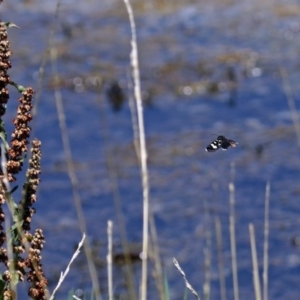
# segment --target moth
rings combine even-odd
[[[225,138],[225,137],[221,135],[217,137],[217,139],[213,141],[210,145],[206,147],[206,151],[211,152],[213,152],[219,149],[220,147],[222,150],[226,150],[230,147],[236,147],[236,146],[238,143],[230,139]]]

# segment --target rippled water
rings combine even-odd
[[[156,222],[163,264],[170,286],[171,299],[183,299],[184,283],[172,263],[172,257],[177,258],[194,287],[200,291],[204,280],[204,249],[211,249],[211,299],[219,298],[219,283],[216,244],[215,217],[219,215],[222,225],[223,246],[227,294],[231,299],[233,295],[230,250],[229,223],[229,197],[228,186],[231,176],[231,164],[235,165],[237,256],[241,299],[254,298],[248,223],[254,222],[261,273],[262,265],[264,203],[266,182],[271,181],[269,273],[269,299],[296,299],[300,291],[298,283],[300,255],[297,241],[300,223],[299,187],[300,163],[299,148],[279,68],[287,71],[289,84],[298,108],[300,26],[298,5],[285,1],[271,4],[233,3],[192,3],[175,5],[150,1],[147,7],[135,5],[142,87],[145,101],[145,121],[149,162],[151,204]],[[13,54],[11,75],[16,82],[37,88],[37,73],[52,27],[59,56],[58,65],[69,133],[89,235],[94,242],[99,265],[105,264],[106,246],[106,223],[109,218],[115,222],[115,247],[120,250],[120,245],[112,187],[117,187],[129,240],[136,245],[136,253],[141,250],[142,222],[142,197],[140,172],[132,142],[133,138],[132,121],[127,99],[132,93],[128,87],[130,32],[127,15],[122,1],[103,2],[89,1],[80,4],[73,1],[63,1],[56,20],[53,1],[35,2],[28,1],[29,5],[4,3],[1,19],[15,23],[21,28],[9,30]],[[44,266],[54,284],[59,273],[66,265],[80,236],[70,183],[67,174],[53,91],[51,65],[47,61],[43,89],[35,125],[35,135],[43,141],[43,171],[35,224],[44,229],[47,243],[44,252]],[[74,266],[59,295],[64,298],[70,288],[91,289],[83,256]],[[113,81],[120,83],[126,99],[119,112],[115,112],[108,101],[106,92]],[[211,153],[204,152],[205,147],[221,134],[239,142],[237,148]],[[99,272],[103,289],[106,289],[105,268]],[[158,299],[152,282],[149,299]],[[8,110],[7,123],[13,116],[14,110]],[[116,284],[116,291],[120,290],[121,283]],[[10,106],[16,105],[12,96]],[[94,86],[101,81],[101,88]]]

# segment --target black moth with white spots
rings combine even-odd
[[[223,136],[218,136],[216,140],[214,140],[208,147],[207,145],[206,151],[211,152],[213,152],[219,149],[220,148],[222,148],[222,150],[227,150],[230,146],[232,147],[236,147],[237,144],[238,143],[234,141],[226,138]]]

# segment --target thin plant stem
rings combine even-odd
[[[293,96],[292,89],[289,80],[287,70],[283,67],[279,68],[283,83],[283,85],[287,100],[288,104],[290,110],[293,123],[296,134],[299,147],[300,147],[300,126],[299,115],[295,104],[295,100]]]
[[[118,179],[116,167],[116,164],[112,150],[109,144],[110,137],[108,128],[107,123],[106,114],[102,112],[104,111],[101,100],[101,98],[97,97],[99,106],[99,110],[101,126],[104,142],[105,155],[109,176],[109,180],[115,208],[117,222],[120,234],[122,248],[124,253],[125,263],[125,277],[126,283],[128,287],[129,299],[132,300],[136,300],[137,298],[135,291],[134,276],[132,268],[132,261],[129,254],[130,250],[126,228],[126,224],[122,210],[122,203],[119,189],[118,184]]]
[[[210,221],[207,204],[207,202],[204,198],[204,210],[206,222],[206,227],[205,231],[206,239],[206,245],[203,250],[204,254],[205,276],[205,281],[203,285],[203,295],[205,300],[209,300],[210,298],[210,290],[211,270],[211,236],[210,225]]]
[[[267,182],[266,188],[265,201],[265,207],[264,228],[264,244],[263,265],[263,300],[268,300],[268,251],[269,243],[268,245],[269,233],[269,214],[270,194],[270,182]]]
[[[112,270],[113,252],[113,242],[112,244],[113,238],[113,222],[110,220],[109,219],[107,226],[108,244],[107,264],[108,278],[108,292],[109,300],[113,300],[113,274]]]
[[[204,258],[205,276],[205,280],[203,286],[203,296],[205,300],[209,300],[210,298],[210,276],[211,278],[210,269],[211,262],[210,259],[210,255],[208,247],[205,247],[203,250]]]
[[[152,255],[154,262],[154,267],[155,267],[153,275],[159,295],[160,299],[163,300],[165,299],[164,285],[163,281],[163,273],[161,265],[158,242],[157,232],[154,218],[153,213],[150,209],[149,224],[152,243]],[[133,88],[132,86],[131,77],[127,72],[128,85],[129,95],[129,106],[131,113],[131,117],[132,125],[134,136],[134,146],[139,163],[140,163],[140,159],[139,132],[137,116],[136,110],[136,106],[131,92]]]
[[[57,68],[57,50],[54,46],[51,40],[50,55],[53,75],[54,77],[54,92],[57,111],[63,144],[66,159],[68,174],[72,187],[73,197],[79,223],[80,229],[82,233],[87,232],[86,224],[82,208],[81,199],[79,192],[79,186],[77,177],[75,172],[69,138],[67,132],[67,128],[65,115],[62,98],[61,92],[59,88],[59,80]],[[99,283],[96,268],[94,262],[90,243],[88,238],[86,238],[84,244],[85,254],[87,258],[88,266],[93,286],[93,291],[97,300],[102,299],[100,291]]]
[[[161,263],[159,249],[157,232],[154,218],[153,213],[150,209],[149,224],[150,222],[150,229],[152,245],[152,254],[154,262],[154,273],[155,271],[154,277],[160,299],[163,300],[165,299],[165,294],[164,290],[163,277],[162,265]]]
[[[9,218],[6,217],[5,220],[6,235],[7,243],[7,251],[8,261],[13,262],[14,262],[14,257],[12,240],[11,231],[11,224]],[[7,199],[8,208],[17,227],[18,232],[24,241],[27,241],[25,240],[23,231],[22,231],[20,222],[17,220],[15,220],[16,211],[16,207],[11,197],[6,197]],[[7,169],[7,164],[6,157],[5,155],[1,155],[1,169],[3,173],[4,177],[3,182],[6,188],[6,191],[10,191],[10,186],[8,178]],[[8,268],[9,268],[10,274],[15,274],[15,264],[13,263],[9,263]],[[15,280],[10,281],[10,287],[15,294],[17,290],[16,287]],[[5,150],[4,144],[2,142],[1,147],[1,153],[6,153]],[[26,242],[25,245],[27,252],[29,253],[28,248],[29,250],[28,242]]]
[[[237,261],[236,245],[235,228],[235,190],[234,185],[231,181],[229,184],[230,200],[229,199],[230,205],[230,234],[231,254],[232,266],[233,280],[234,296],[234,300],[239,300],[239,289],[238,282]]]
[[[178,262],[175,258],[173,258],[173,262],[175,266],[181,274],[182,275],[187,289],[191,291],[196,297],[199,300],[200,300],[200,296],[198,294],[192,286],[188,281],[186,277],[185,273],[180,266]]]
[[[261,300],[261,292],[259,276],[258,265],[257,254],[255,238],[255,234],[254,227],[252,223],[251,224],[250,222],[249,227],[250,240],[252,257],[253,269],[253,279],[255,294],[255,299],[257,300]]]
[[[57,0],[55,15],[52,22],[48,39],[47,40],[47,45],[43,53],[42,60],[39,68],[38,75],[38,79],[35,97],[35,101],[32,109],[32,113],[33,119],[31,124],[32,130],[34,129],[33,122],[35,122],[39,104],[40,102],[42,90],[42,86],[44,77],[45,69],[46,64],[49,58],[49,54],[50,44],[53,39],[55,28],[56,25],[57,27],[58,20],[58,16],[60,5],[60,0]],[[32,134],[33,136],[33,131]]]
[[[165,299],[164,285],[163,281],[163,273],[161,265],[159,250],[157,232],[154,218],[153,213],[150,209],[149,224],[152,243],[152,254],[154,261],[154,265],[155,269],[153,275],[159,295],[160,299],[163,300]],[[133,88],[132,86],[131,77],[127,72],[128,85],[129,95],[129,106],[131,113],[131,118],[134,137],[134,146],[139,164],[141,159],[140,155],[139,134],[139,130],[137,116],[136,106],[131,92]]]
[[[220,299],[222,300],[226,300],[226,286],[225,282],[224,261],[223,251],[222,230],[222,226],[219,215],[219,202],[218,200],[218,204],[216,206],[215,227],[216,238],[217,246],[217,255],[218,263],[219,277],[220,295]],[[219,191],[218,183],[214,180],[212,185],[214,193],[214,195],[213,199],[215,199],[219,200]]]
[[[49,300],[53,300],[57,291],[61,285],[68,273],[70,269],[70,267],[73,262],[79,254],[80,252],[80,250],[84,243],[84,241],[86,237],[85,233],[83,233],[83,236],[79,244],[78,245],[77,249],[73,255],[65,271],[61,273],[59,281],[52,294],[49,299]]]
[[[1,169],[3,173],[4,176],[3,181],[2,179],[4,186],[5,184],[6,191],[10,191],[10,184],[8,179],[7,168],[7,162],[6,157],[5,155],[1,155]],[[16,207],[14,203],[11,198],[12,197],[7,197],[7,201],[9,210],[12,216],[14,217],[16,213],[15,211]],[[6,153],[5,150],[6,152],[3,142],[1,145],[1,153]],[[20,234],[21,236],[22,232],[21,228],[19,224],[21,222],[17,222],[18,228]]]
[[[165,295],[164,300],[170,300],[170,295],[169,288],[168,279],[166,275],[166,272],[164,272],[164,287]]]
[[[11,230],[7,230],[6,232],[7,246],[7,251],[8,261],[13,262],[14,260],[14,255],[12,247],[13,247],[12,241]],[[16,298],[14,299],[17,299],[17,295],[16,282],[15,280],[11,280],[9,285],[11,290],[15,293]],[[16,276],[15,269],[15,264],[10,262],[8,266],[10,274],[14,274],[14,276]],[[5,228],[10,229],[11,227],[10,221],[9,218],[5,218]]]
[[[131,118],[133,131],[134,139],[134,145],[136,153],[139,162],[140,164],[140,155],[139,148],[140,150],[139,141],[139,132],[137,116],[136,107],[134,100],[134,97],[133,97],[131,92],[133,88],[132,85],[131,78],[130,74],[127,73],[129,96],[129,106],[131,113]]]
[[[143,193],[143,247],[141,256],[142,260],[142,274],[140,292],[140,300],[147,300],[147,271],[148,255],[149,233],[149,184],[147,162],[147,153],[145,135],[144,122],[142,101],[141,92],[140,79],[138,59],[138,54],[136,32],[136,28],[132,8],[129,0],[124,0],[125,5],[128,13],[131,29],[132,36],[131,41],[131,56],[130,54],[132,69],[133,67],[134,92],[136,103],[137,108],[138,124],[139,132],[140,148],[141,170]]]
[[[222,231],[220,219],[217,215],[217,217],[215,217],[215,222],[216,238],[217,242],[218,262],[219,276],[220,286],[220,290],[221,300],[226,300],[226,288],[225,281],[224,268],[223,249],[222,235]]]

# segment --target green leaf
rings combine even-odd
[[[188,289],[186,288],[185,287],[184,300],[187,300],[188,293]]]
[[[15,24],[11,22],[7,22],[5,23],[4,23],[6,27],[10,28],[12,27],[19,28],[17,29],[21,28],[19,27]]]
[[[16,187],[13,187],[9,193],[11,194],[15,192],[18,188],[18,186],[14,186]]]
[[[73,290],[72,288],[68,293],[68,300],[73,300],[74,299],[73,296],[75,292],[74,288]]]
[[[10,84],[16,87],[20,93],[24,92],[26,89],[24,86],[20,85],[19,85],[16,83],[12,81],[11,80]]]
[[[170,298],[169,292],[169,288],[167,276],[165,272],[164,273],[164,288],[165,300],[169,300]]]
[[[18,241],[19,236],[17,228],[18,228],[18,226],[15,222],[15,225],[14,223],[10,229],[11,233],[11,235],[12,243],[14,243]]]
[[[1,274],[0,285],[0,300],[4,300],[3,294],[4,292],[4,290],[6,286],[6,282],[2,279],[2,275]]]
[[[0,137],[3,142],[6,152],[7,151],[9,150],[9,146],[6,140],[6,135],[5,131],[0,131]]]
[[[19,275],[15,272],[13,272],[11,282],[12,285],[15,286],[19,283]]]
[[[21,93],[25,91],[27,89],[25,87],[21,85],[18,85],[16,86],[19,92]]]

